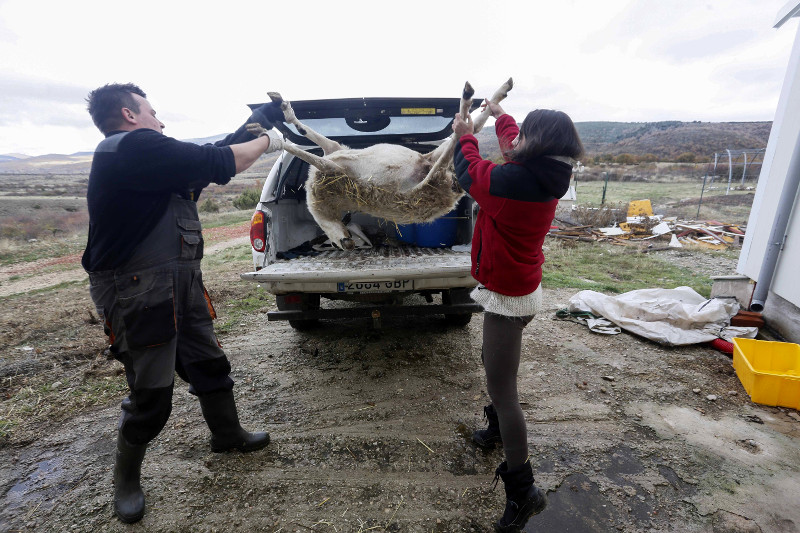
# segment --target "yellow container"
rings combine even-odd
[[[654,216],[651,201],[648,199],[644,200],[638,200],[629,202],[628,207],[627,216],[630,217],[645,216],[650,217]]]
[[[742,338],[734,338],[733,366],[742,384],[753,402],[765,405],[786,407],[800,409],[800,345],[792,343],[765,341]]]

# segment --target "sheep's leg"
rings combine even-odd
[[[430,161],[434,163],[430,171],[420,184],[424,183],[444,166],[451,163],[454,151],[455,141],[455,136],[454,134],[449,137],[435,150],[424,156]],[[469,110],[472,104],[472,98],[474,94],[474,90],[467,81],[463,90],[459,114],[466,119],[469,114]],[[494,94],[490,100],[492,103],[499,103],[507,97],[508,93],[513,87],[513,79],[509,78]],[[491,113],[487,105],[473,122],[473,129],[476,134],[482,129]]]
[[[452,160],[455,140],[455,135],[451,134],[442,144],[433,151],[423,156],[433,163],[433,165],[426,176],[419,185],[425,182],[436,172]],[[469,110],[472,104],[472,98],[474,95],[474,90],[470,83],[466,81],[462,94],[460,105],[459,114],[466,120],[469,115]]]
[[[507,97],[508,93],[513,87],[513,78],[509,78],[494,94],[489,100],[493,103],[498,104]],[[483,128],[489,116],[491,116],[491,113],[487,105],[473,122],[474,133],[478,133]]]
[[[319,226],[335,246],[341,249],[351,250],[356,246],[349,231],[341,221],[341,209],[336,205],[332,205],[317,198],[313,185],[308,192],[308,209]]]
[[[455,144],[455,135],[451,134],[438,148],[423,157],[434,163],[433,164],[424,179],[413,188],[416,189],[429,185],[431,178],[438,173],[442,172],[444,168],[452,162]],[[469,116],[469,111],[472,105],[472,99],[474,95],[474,89],[467,80],[463,90],[460,105],[459,114],[466,120]]]
[[[282,111],[284,112],[285,122],[294,125],[300,134],[308,138],[308,139],[322,148],[324,156],[344,148],[339,143],[328,138],[312,130],[303,124],[297,119],[289,102],[284,100],[278,92],[269,92],[268,95],[273,102],[279,103]]]
[[[346,174],[345,169],[339,165],[331,161],[308,152],[289,142],[285,142],[283,146],[284,150],[297,157],[326,174]]]

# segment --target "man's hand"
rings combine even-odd
[[[269,145],[263,153],[267,154],[275,152],[283,149],[283,141],[278,134],[268,130],[258,123],[248,123],[246,126],[247,131],[252,135],[258,138],[265,136],[269,138]]]
[[[255,122],[253,123],[247,123],[245,127],[249,133],[255,137],[259,137],[263,136],[268,135],[267,128],[263,127],[260,123]]]
[[[458,139],[459,138],[464,135],[474,133],[474,129],[471,117],[468,116],[467,121],[462,118],[460,114],[456,114],[452,127],[453,131]]]

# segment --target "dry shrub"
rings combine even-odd
[[[19,242],[17,241],[6,238],[0,238],[0,258],[4,255],[12,253],[16,251],[19,246]]]
[[[233,206],[240,210],[251,209],[255,208],[260,200],[261,194],[261,189],[247,189],[233,200]]]
[[[66,211],[63,215],[60,211],[36,210],[29,215],[10,217],[4,217],[0,219],[0,239],[17,240],[24,240],[50,238],[57,236],[81,234],[86,232],[88,227],[88,211],[74,212]]]
[[[627,218],[627,205],[605,205],[600,207],[582,206],[574,206],[572,213],[572,217],[581,225],[596,227],[608,227],[620,222],[625,222]]]

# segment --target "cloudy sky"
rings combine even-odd
[[[462,0],[341,1],[293,0],[205,2],[174,0],[123,2],[104,0],[0,0],[0,152],[34,155],[91,151],[101,138],[84,107],[89,90],[109,82],[133,82],[141,87],[167,127],[164,133],[179,138],[203,137],[232,131],[248,117],[247,103],[265,101],[267,91],[280,91],[288,100],[370,96],[458,96],[466,79],[476,87],[478,96],[488,95],[511,75],[516,82],[505,109],[520,118],[529,110],[544,106],[564,110],[576,121],[656,121],[660,120],[745,121],[772,120],[798,22],[795,18],[779,29],[772,28],[778,12],[788,0],[506,0],[502,2]]]

